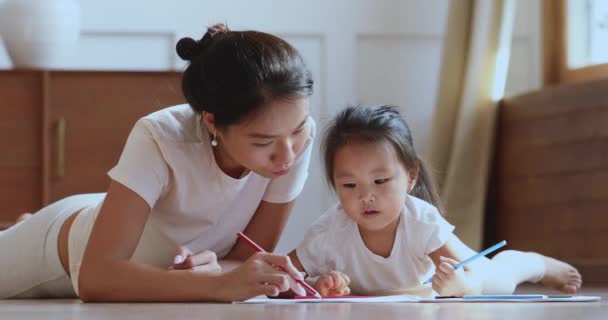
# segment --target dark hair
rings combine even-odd
[[[311,75],[297,50],[285,41],[273,35],[255,31],[231,31],[222,23],[209,27],[203,38],[197,41],[191,38],[181,38],[176,46],[177,53],[181,58],[190,62],[182,76],[182,90],[187,101],[194,111],[200,113],[204,111],[214,114],[216,126],[225,126],[239,122],[255,112],[266,102],[276,99],[287,99],[312,95],[313,83]]]
[[[386,142],[393,146],[402,164],[408,169],[420,166],[417,182],[410,194],[433,204],[441,212],[442,208],[435,184],[426,164],[420,159],[415,150],[410,129],[405,121],[394,106],[367,107],[357,107],[349,107],[341,111],[329,124],[325,131],[322,146],[325,168],[326,178],[331,187],[335,189],[334,172],[334,158],[338,150],[346,145],[359,142],[366,142],[371,143]]]

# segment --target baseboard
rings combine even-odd
[[[608,284],[608,264],[575,264],[582,276],[584,285],[604,285]]]

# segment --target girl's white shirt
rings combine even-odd
[[[411,294],[423,296],[433,295],[431,284],[422,287],[422,283],[434,274],[435,267],[428,254],[443,246],[453,234],[454,227],[445,220],[434,206],[427,202],[408,194],[401,214],[390,256],[384,257],[375,254],[367,248],[361,237],[357,223],[346,214],[340,204],[336,204],[315,221],[306,233],[302,242],[296,250],[296,254],[309,276],[316,277],[334,270],[342,272],[349,276],[351,280],[350,288],[353,293],[361,295],[378,295]]]

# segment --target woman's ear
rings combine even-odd
[[[407,173],[408,175],[408,193],[412,191],[415,186],[416,185],[420,169],[420,163],[416,162],[415,166],[411,168],[409,168]]]
[[[217,128],[215,124],[215,118],[214,114],[204,111],[202,113],[202,121],[204,125],[212,136],[217,134]]]

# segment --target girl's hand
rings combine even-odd
[[[332,271],[330,272],[319,277],[319,278],[314,285],[315,290],[316,290],[323,296],[339,296],[348,295],[350,292],[350,288],[348,287],[350,283],[350,278],[346,275],[340,272],[336,271]]]
[[[454,269],[454,266],[459,262],[453,259],[441,256],[440,259],[442,262],[436,269],[435,275],[433,277],[433,282],[432,287],[440,296],[456,296],[460,297],[465,295],[468,286],[467,279],[464,268]]]
[[[269,253],[258,252],[253,255],[237,268],[221,275],[221,286],[218,290],[218,297],[225,301],[236,301],[245,300],[259,295],[276,296],[291,289],[298,295],[306,295],[306,291],[293,279],[303,280],[303,276],[293,265],[288,256]],[[283,267],[287,272],[279,270],[278,266]]]
[[[176,255],[174,258],[174,264],[168,269],[173,270],[191,270],[196,272],[219,273],[221,272],[221,267],[218,262],[216,254],[209,250],[204,250],[195,254],[194,254],[186,247],[180,246],[177,251]]]

